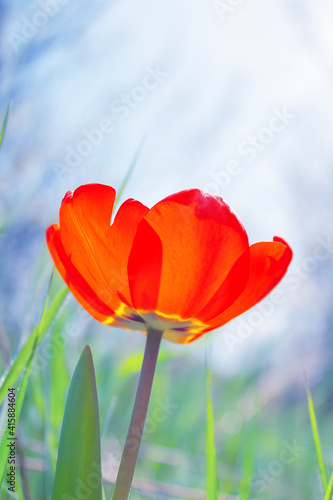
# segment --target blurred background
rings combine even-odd
[[[156,384],[156,399],[170,398],[176,408],[159,430],[148,433],[137,473],[143,482],[156,481],[157,491],[135,489],[132,498],[203,498],[204,480],[204,392],[205,354],[209,349],[214,378],[216,433],[222,493],[238,495],[245,443],[253,443],[254,464],[252,498],[288,499],[321,498],[304,389],[304,369],[314,395],[328,471],[333,467],[333,443],[330,424],[333,405],[332,348],[333,250],[332,204],[333,118],[333,5],[323,0],[270,0],[191,0],[165,2],[122,0],[89,2],[69,0],[0,1],[0,122],[11,102],[6,134],[0,153],[0,305],[1,373],[39,320],[53,264],[45,246],[45,227],[58,220],[59,205],[65,192],[87,182],[105,183],[119,188],[134,157],[138,158],[122,199],[133,197],[150,206],[170,193],[194,187],[222,196],[244,222],[251,243],[282,236],[294,250],[293,265],[278,289],[252,310],[190,346],[175,346],[165,342]],[[144,336],[102,326],[88,318],[71,299],[61,312],[58,326],[64,336],[73,322],[81,328],[68,336],[64,354],[67,377],[71,376],[85,342],[91,345],[95,359],[102,418],[106,421],[111,405],[114,409],[110,426],[106,428],[104,451],[107,463],[124,434],[137,379],[137,360],[144,346]],[[43,462],[43,412],[37,414],[32,400],[25,406],[24,438],[31,464]],[[296,441],[299,448],[291,464],[283,464],[278,457]],[[31,480],[36,486],[42,481],[38,466]],[[122,382],[110,382],[110,372],[119,375]],[[33,498],[47,498],[47,490]],[[253,435],[256,424],[262,431]]]

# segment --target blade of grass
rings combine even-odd
[[[0,389],[0,405],[4,400],[7,393],[7,388],[14,386],[19,376],[29,361],[31,354],[34,350],[34,346],[39,344],[48,329],[64,300],[68,292],[68,288],[64,287],[58,294],[49,308],[46,311],[45,308],[40,322],[30,335],[24,346],[22,347],[8,371],[2,378],[2,383]],[[47,305],[48,297],[45,304]]]
[[[327,477],[323,457],[319,434],[314,406],[312,396],[306,379],[305,381],[306,389],[307,393],[308,405],[309,412],[314,443],[317,460],[319,470],[323,488],[324,493],[327,489]]]
[[[332,500],[333,494],[333,473],[332,473],[324,498],[324,500]]]
[[[17,500],[26,500],[23,490],[22,481],[21,477],[17,477],[16,486],[16,495],[14,498]]]
[[[218,487],[217,464],[214,430],[214,419],[212,401],[212,375],[208,360],[208,347],[206,344],[206,401],[207,409],[206,432],[206,500],[218,500]]]
[[[26,465],[24,453],[24,448],[23,441],[22,437],[20,433],[18,433],[17,438],[17,453],[19,460],[19,467],[20,475],[22,483],[22,493],[21,497],[25,500],[31,500],[30,489],[27,470]],[[19,487],[18,492],[19,494]]]
[[[7,124],[9,112],[10,106],[10,102],[7,107],[7,108],[4,120],[3,121],[2,127],[0,133],[0,149],[1,147],[4,136]]]
[[[130,376],[131,375],[140,372],[141,366],[142,366],[143,354],[142,352],[135,354],[126,359],[120,367],[119,372],[119,379]],[[163,352],[159,354],[159,365],[164,362],[175,358],[175,353],[165,353]]]
[[[31,368],[33,357],[37,342],[35,340],[34,348],[33,348],[24,373],[21,384],[17,391],[16,395],[15,410],[15,424],[17,427],[19,419],[22,406],[27,386]],[[8,446],[9,439],[11,439],[8,426],[6,426],[2,439],[0,446],[0,490],[2,485],[7,465],[10,449]],[[11,386],[7,386],[10,388]]]
[[[43,421],[45,417],[45,411],[43,395],[42,374],[40,374],[36,377],[33,377],[31,381],[31,386],[30,386],[33,399],[33,403],[35,406],[36,410],[38,410],[40,420]]]
[[[245,444],[244,460],[243,469],[243,476],[240,485],[240,500],[249,500],[251,492],[251,486],[252,476],[254,468],[254,447],[250,439],[248,438]]]
[[[100,437],[99,412],[94,365],[90,349],[87,345],[83,351],[74,373],[68,395],[65,413],[61,433],[52,500],[57,500],[64,498],[88,498],[92,500],[102,500],[102,483]]]
[[[50,365],[51,371],[51,417],[52,439],[52,454],[54,462],[53,465],[55,471],[56,459],[56,451],[58,448],[58,432],[60,429],[65,409],[66,400],[70,379],[65,360],[65,349],[59,349],[56,355],[52,356]],[[59,325],[57,321],[54,328],[54,345],[58,346],[62,346],[62,339]]]
[[[147,136],[144,136],[139,144],[139,145],[130,164],[129,168],[127,172],[123,182],[120,188],[117,196],[115,201],[114,208],[117,206],[121,196],[133,172],[135,166],[140,156],[142,148],[144,144],[146,137]]]
[[[248,426],[245,432],[246,437],[244,454],[243,471],[243,476],[240,485],[240,496],[239,494],[241,500],[249,500],[251,493],[251,485],[253,476],[254,466],[255,451],[257,447],[257,441],[258,421],[255,414],[252,420],[248,422]],[[257,405],[258,411],[260,406],[259,404],[259,400],[257,397]]]
[[[44,465],[43,484],[43,500],[51,500],[52,489],[50,485],[53,485],[54,475],[54,467],[55,457],[53,453],[53,440],[52,417],[52,411],[51,366],[55,353],[53,349],[53,334],[45,338],[44,343],[45,349],[49,348],[52,353],[50,363],[41,370],[40,377],[42,381],[42,392],[45,411],[44,419],[42,423],[43,437],[43,461]]]
[[[111,402],[108,411],[105,421],[102,431],[101,438],[102,443],[104,439],[110,423],[111,419],[113,415],[114,411],[117,401],[117,397],[115,396],[113,396],[111,400]]]

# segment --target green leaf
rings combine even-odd
[[[212,402],[212,374],[206,357],[206,400],[207,410],[206,433],[206,500],[217,500],[218,496],[218,487],[217,464],[214,430],[214,420]]]
[[[0,388],[0,404],[3,402],[6,396],[8,387],[14,386],[18,378],[30,359],[31,355],[34,351],[35,345],[37,346],[40,342],[48,329],[64,300],[68,292],[68,288],[66,287],[60,291],[49,308],[43,314],[39,325],[33,330],[24,346],[22,347],[7,373],[2,378],[2,384]]]
[[[321,445],[319,435],[316,417],[315,411],[311,394],[310,390],[307,383],[306,381],[306,388],[308,401],[308,405],[311,424],[316,454],[318,466],[321,478],[324,493],[327,489],[327,477],[323,458]]]
[[[5,116],[0,133],[0,149],[1,147],[4,136],[5,131],[6,129],[8,118],[10,106],[10,104],[8,104]]]
[[[333,494],[333,473],[332,473],[324,498],[324,500],[332,500]]]
[[[99,413],[95,375],[93,361],[90,349],[87,345],[84,349],[74,373],[68,395],[64,418],[62,427],[52,500],[75,500],[82,497],[88,500],[102,500],[102,482]]]

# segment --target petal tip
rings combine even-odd
[[[286,246],[285,254],[286,258],[289,262],[288,261],[288,265],[291,260],[293,255],[293,252],[291,248],[287,242],[282,238],[278,236],[274,236],[273,239],[274,242],[277,242],[282,244],[285,246]]]
[[[100,193],[112,193],[114,199],[116,195],[116,190],[112,187],[107,185],[95,183],[89,183],[80,186],[73,191],[67,191],[61,203],[70,203],[73,199],[82,194],[86,192],[90,194],[95,193],[99,194]]]
[[[63,198],[62,203],[63,204],[70,203],[73,198],[74,193],[72,192],[74,191],[67,191]]]
[[[53,224],[49,226],[46,231],[46,238],[47,242],[51,241],[53,238],[54,234],[59,228],[58,224]]]

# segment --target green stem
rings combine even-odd
[[[131,418],[120,465],[113,495],[112,500],[127,500],[129,495],[143,433],[153,382],[158,355],[160,344],[164,332],[148,328],[145,351]]]

